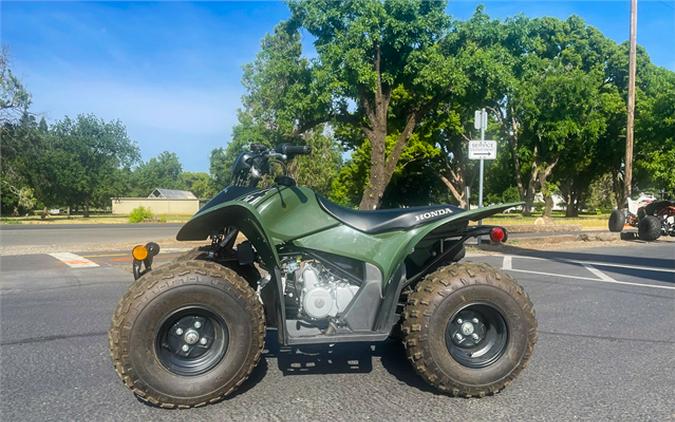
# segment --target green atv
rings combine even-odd
[[[263,351],[266,328],[275,328],[279,343],[288,346],[350,342],[378,342],[400,333],[410,361],[421,377],[441,391],[454,396],[477,397],[494,394],[510,384],[530,360],[537,337],[534,308],[523,288],[507,274],[484,264],[458,263],[464,256],[466,239],[488,235],[494,243],[505,241],[508,233],[499,226],[468,226],[469,221],[475,221],[520,204],[508,204],[472,210],[446,205],[371,211],[358,211],[337,205],[299,185],[289,175],[277,176],[272,187],[260,190],[256,186],[276,162],[285,169],[288,159],[311,152],[307,147],[284,145],[274,150],[255,144],[239,156],[233,167],[233,182],[198,211],[180,230],[176,239],[189,242],[210,238],[210,245],[198,248],[153,271],[152,260],[160,248],[153,243],[132,250],[135,281],[117,305],[109,335],[109,343],[115,369],[123,381],[142,400],[166,408],[185,408],[217,402],[235,391],[251,373]]]

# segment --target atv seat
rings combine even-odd
[[[338,205],[317,194],[317,199],[320,205],[325,211],[336,219],[353,228],[360,231],[371,234],[397,230],[404,230],[409,229],[421,224],[427,223],[440,218],[449,216],[450,214],[464,211],[464,209],[451,205],[439,205],[405,208],[387,209],[368,211],[355,210]]]

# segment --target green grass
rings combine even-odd
[[[583,228],[602,228],[606,227],[609,216],[608,214],[596,214],[580,215],[577,217],[566,217],[561,213],[554,213],[552,217],[553,224],[558,225],[567,225],[580,226]],[[486,224],[490,224],[510,226],[517,225],[534,225],[536,220],[541,217],[541,214],[527,217],[520,214],[496,214],[482,221]]]
[[[0,217],[0,224],[129,224],[129,215],[92,214],[87,219],[82,215],[73,215],[69,218],[65,215],[48,216],[45,220],[38,216],[16,217]],[[183,223],[189,220],[191,216],[187,215],[156,215],[155,217],[158,223]]]

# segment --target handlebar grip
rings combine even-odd
[[[311,153],[311,148],[306,145],[297,145],[283,144],[276,147],[276,152],[288,155],[307,155]]]

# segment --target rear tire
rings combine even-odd
[[[622,232],[625,222],[625,216],[623,211],[618,209],[614,209],[611,213],[609,218],[608,227],[611,232]]]
[[[479,397],[495,394],[511,383],[526,366],[532,354],[537,337],[537,326],[533,306],[524,290],[508,275],[483,264],[449,264],[426,277],[409,297],[404,313],[402,328],[407,355],[419,375],[427,382],[441,391],[454,396]]]
[[[659,238],[661,234],[661,222],[658,218],[654,216],[649,215],[644,217],[639,221],[638,228],[638,233],[640,240],[649,241],[653,241]]]
[[[142,400],[161,407],[172,408],[186,408],[216,402],[230,394],[245,381],[259,360],[264,344],[265,330],[263,308],[247,281],[230,269],[208,261],[191,260],[168,264],[143,276],[131,286],[118,304],[109,333],[109,345],[114,367],[123,382]]]

